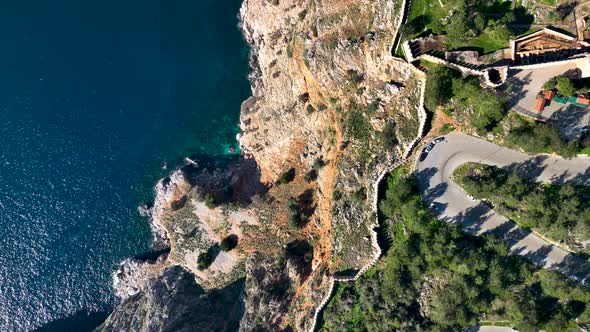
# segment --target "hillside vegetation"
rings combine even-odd
[[[590,239],[590,205],[584,204],[590,194],[590,187],[577,187],[570,184],[543,184],[525,179],[516,173],[492,166],[470,163],[463,166],[455,171],[454,177],[463,187],[468,192],[477,198],[492,202],[495,210],[518,223],[522,227],[532,229],[555,241],[561,242],[571,248],[586,254],[590,253],[583,244]]]
[[[536,269],[521,257],[508,255],[507,247],[492,237],[475,237],[462,232],[456,227],[437,220],[428,210],[418,194],[415,179],[397,170],[390,177],[385,198],[381,203],[381,210],[387,218],[387,235],[390,240],[390,247],[378,265],[354,283],[341,283],[325,311],[323,331],[346,330],[365,331],[388,330],[457,330],[480,323],[490,324],[494,323],[513,326],[520,331],[532,331],[543,329],[550,331],[563,331],[589,321],[590,292],[556,273]]]

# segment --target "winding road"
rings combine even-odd
[[[490,233],[496,234],[508,244],[511,253],[521,255],[540,267],[558,271],[577,281],[583,281],[590,276],[590,263],[583,260],[558,247],[551,244],[535,234],[520,228],[514,223],[493,211],[484,202],[469,199],[466,192],[450,178],[456,168],[468,162],[474,162],[497,166],[516,171],[523,176],[538,181],[559,183],[568,182],[590,185],[590,157],[579,157],[569,160],[558,157],[545,155],[531,156],[517,151],[502,147],[474,137],[459,133],[445,135],[445,140],[435,145],[431,152],[416,165],[416,173],[422,197],[428,205],[434,204],[437,215],[441,220],[459,224],[468,232],[475,235]]]

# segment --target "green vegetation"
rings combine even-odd
[[[364,202],[367,198],[366,189],[363,187],[360,188],[360,189],[353,193],[352,198],[354,201],[359,202]]]
[[[290,198],[287,203],[288,221],[289,227],[294,230],[297,230],[303,227],[306,223],[309,216],[305,212],[300,206],[299,201],[294,198]]]
[[[208,250],[199,254],[197,261],[197,266],[198,270],[202,271],[206,269],[211,265],[213,261],[213,257],[210,251],[212,250]]]
[[[406,177],[396,170],[389,181],[385,199],[381,203],[381,208],[387,219],[387,231],[391,246],[379,264],[354,283],[340,283],[335,295],[325,309],[323,330],[374,331],[411,330],[458,331],[465,327],[475,325],[485,313],[486,322],[502,322],[515,327],[520,331],[532,331],[542,329],[550,331],[562,331],[576,326],[575,318],[580,323],[588,322],[590,294],[587,290],[555,273],[544,270],[536,270],[521,257],[508,255],[507,247],[491,237],[474,237],[464,233],[454,226],[436,220],[421,200],[413,177]]]
[[[579,142],[575,141],[567,142],[561,138],[558,129],[550,124],[533,122],[521,117],[514,119],[517,124],[511,127],[505,135],[504,140],[504,145],[513,148],[520,148],[524,151],[531,154],[548,153],[556,153],[567,158],[573,157],[577,154]]]
[[[465,121],[477,130],[478,133],[484,133],[492,130],[504,117],[506,113],[506,109],[504,105],[504,98],[492,91],[484,89],[481,87],[477,78],[473,77],[462,78],[458,72],[447,68],[441,67],[433,70],[429,73],[426,84],[425,99],[425,105],[429,110],[433,111],[438,105],[442,105],[452,116]]]
[[[381,142],[373,140],[373,135],[378,135],[369,121],[370,116],[375,110],[375,104],[370,104],[366,106],[361,106],[356,104],[351,101],[346,117],[346,121],[344,126],[346,139],[350,140],[355,146],[354,150],[357,159],[362,165],[366,165],[371,161],[372,152],[377,145],[375,143],[387,144],[390,149],[393,144],[398,142],[395,136],[395,132],[393,128],[384,128],[390,131],[381,134]],[[385,137],[385,135],[393,134],[391,137]],[[378,146],[381,148],[382,144]]]
[[[491,130],[502,120],[506,113],[503,97],[498,95],[492,91],[481,88],[478,78],[473,77],[469,77],[466,79],[453,79],[453,94],[456,99],[457,103],[454,104],[455,108],[454,112],[458,112],[462,113],[459,117],[466,118],[468,122],[480,133],[486,132]]]
[[[579,141],[566,142],[561,136],[558,129],[551,124],[534,122],[514,114],[509,115],[505,105],[505,98],[491,90],[483,89],[475,77],[463,78],[455,71],[441,66],[430,71],[426,82],[425,105],[428,109],[433,110],[440,104],[445,112],[460,122],[467,123],[480,135],[493,132],[500,138],[500,143],[512,148],[520,148],[526,152],[533,154],[544,153],[556,153],[565,157],[571,157],[576,155],[579,149]]]
[[[207,193],[204,197],[204,202],[206,206],[210,209],[213,209],[217,207],[217,203],[216,199],[214,195],[210,193]]]
[[[383,146],[384,150],[389,151],[393,150],[397,145],[399,143],[395,133],[395,124],[390,122],[388,122],[384,127],[381,133],[381,139]]]
[[[440,134],[443,135],[447,134],[454,131],[456,128],[452,125],[448,123],[446,123],[441,127],[440,132]]]
[[[307,183],[310,183],[316,180],[318,175],[317,171],[315,169],[311,169],[305,174],[304,179]]]
[[[226,252],[230,251],[236,247],[238,243],[238,236],[234,234],[231,234],[223,239],[220,244],[220,248],[221,250]]]
[[[573,80],[567,76],[561,75],[552,78],[546,82],[543,86],[543,90],[556,90],[559,94],[567,97],[587,93],[590,89],[590,79],[586,78]]]
[[[291,168],[286,172],[281,175],[277,181],[278,184],[287,184],[293,181],[296,173],[295,168]]]
[[[509,2],[505,2],[486,0],[469,1],[461,0],[433,1],[425,0],[416,0],[411,2],[411,6],[407,22],[401,29],[402,39],[413,38],[421,34],[431,33],[441,35],[446,35],[446,41],[448,49],[455,49],[465,47],[480,48],[485,54],[508,46],[509,39],[526,31],[535,18],[531,15],[527,14],[526,9],[518,4],[514,9]]]
[[[587,249],[581,247],[580,243],[590,239],[590,205],[584,203],[590,193],[590,187],[575,187],[569,184],[558,185],[554,184],[541,184],[521,178],[517,173],[491,166],[476,164],[466,164],[455,171],[454,176],[464,189],[475,197],[489,201],[493,204],[495,210],[518,223],[522,228],[531,228],[551,239],[562,242],[585,253],[590,253]]]
[[[442,105],[447,103],[453,95],[453,79],[460,77],[462,75],[457,71],[446,67],[436,66],[429,70],[426,83],[425,92],[425,98],[424,103],[426,107],[430,112],[434,112],[439,105]]]

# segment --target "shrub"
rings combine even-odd
[[[197,261],[197,266],[198,270],[202,271],[208,268],[212,263],[212,256],[209,249],[208,251],[207,251],[200,254],[199,255]]]
[[[312,167],[313,169],[317,170],[324,167],[325,165],[325,161],[320,157],[314,160]]]
[[[315,108],[310,104],[306,107],[307,112],[310,114],[314,112],[315,112]]]
[[[296,169],[292,168],[287,171],[288,172],[283,173],[277,181],[278,184],[285,184],[289,183],[294,180],[295,176],[295,170]]]
[[[217,204],[216,200],[214,195],[210,193],[207,193],[204,198],[204,202],[206,206],[210,209],[212,209],[216,208]]]
[[[382,132],[381,133],[381,139],[383,146],[386,151],[389,151],[396,147],[398,143],[399,143],[395,133],[395,124],[390,122],[388,122],[384,127]]]
[[[289,228],[296,230],[302,228],[307,220],[308,216],[303,212],[295,198],[290,198],[287,203],[288,220]]]
[[[238,243],[238,236],[234,234],[233,234],[226,237],[221,241],[220,246],[221,250],[226,252],[230,251],[236,247]]]
[[[558,76],[556,80],[556,88],[558,92],[562,95],[567,96],[571,96],[575,94],[576,90],[570,78],[565,76]]]
[[[561,139],[558,129],[549,124],[526,122],[519,126],[510,130],[505,139],[505,144],[510,147],[518,147],[527,152],[532,154],[545,153],[556,153],[567,158],[573,157],[577,154],[578,146],[578,141],[567,142]]]
[[[364,202],[367,198],[366,191],[367,190],[363,187],[358,190],[352,195],[353,200],[359,202]]]
[[[316,170],[314,169],[312,169],[306,173],[304,177],[304,179],[307,183],[311,183],[313,181],[317,179],[317,175],[318,175]]]
[[[429,111],[434,112],[438,105],[447,103],[452,96],[452,88],[453,78],[458,76],[460,73],[445,67],[436,67],[429,71],[427,78],[425,90],[425,106]]]
[[[301,103],[307,103],[309,101],[310,97],[309,93],[305,92],[307,93],[300,94],[298,98]]]
[[[333,192],[333,200],[336,201],[340,200],[342,197],[342,192],[340,190],[336,189]]]

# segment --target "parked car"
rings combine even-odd
[[[436,144],[444,141],[446,139],[443,137],[439,137],[435,139],[434,142]]]
[[[435,144],[436,143],[432,142],[425,148],[424,152],[427,153],[429,153],[433,148]]]
[[[436,212],[438,212],[442,211],[444,205],[438,202],[434,202],[430,204],[430,209]]]
[[[476,198],[470,194],[468,194],[467,197],[472,201],[476,201]]]

